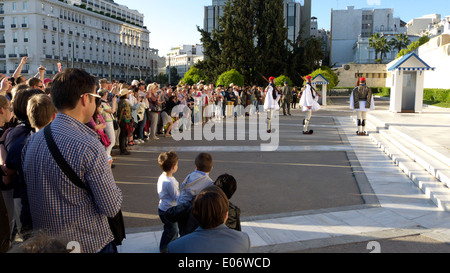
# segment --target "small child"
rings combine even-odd
[[[181,192],[178,198],[178,204],[191,203],[192,199],[205,188],[213,185],[213,180],[208,176],[213,167],[213,161],[212,156],[208,153],[201,153],[196,157],[195,161],[196,169],[193,173],[189,174],[183,182],[181,186]]]
[[[180,195],[178,182],[173,175],[178,169],[178,155],[174,152],[167,152],[159,155],[158,159],[158,163],[163,172],[158,180],[157,187],[157,191],[160,199],[158,209],[159,216],[164,225],[164,229],[160,243],[160,252],[162,253],[166,252],[167,245],[178,237],[178,227],[176,223],[169,222],[164,216],[164,214],[168,209],[177,205],[177,199]]]
[[[218,177],[214,183],[217,186],[223,190],[228,199],[231,199],[237,188],[237,184],[236,179],[232,176],[228,174],[223,174]],[[228,217],[225,225],[231,229],[234,229],[241,232],[240,212],[241,214],[240,208],[229,202],[229,208]]]

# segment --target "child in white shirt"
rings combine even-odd
[[[178,155],[174,152],[167,152],[159,155],[158,159],[158,163],[163,171],[158,180],[157,186],[157,190],[159,197],[158,213],[160,218],[164,225],[164,229],[160,243],[160,252],[163,253],[166,251],[168,243],[178,238],[178,224],[169,222],[164,216],[166,210],[177,205],[177,200],[180,194],[179,187],[179,183],[173,175],[178,169]]]

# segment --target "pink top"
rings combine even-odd
[[[102,115],[100,114],[97,115],[98,122],[97,124],[92,116],[91,120],[87,125],[92,129],[98,134],[100,134],[104,133],[104,130],[102,129],[94,129],[95,127],[96,126],[100,124],[106,124]]]

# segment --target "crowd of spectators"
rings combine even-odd
[[[188,117],[195,124],[241,115],[254,115],[264,103],[264,88],[255,86],[240,87],[233,85],[216,87],[202,83],[192,85],[182,84],[173,86],[134,80],[130,82],[103,79],[97,80],[82,69],[67,69],[57,74],[53,79],[45,78],[45,68],[41,66],[34,77],[27,79],[20,74],[27,61],[25,56],[12,76],[0,75],[0,165],[1,169],[0,220],[0,253],[8,250],[15,239],[28,240],[37,226],[56,231],[47,233],[54,236],[64,228],[65,217],[82,217],[88,224],[71,225],[73,235],[85,243],[84,252],[115,252],[116,246],[110,246],[114,236],[107,227],[109,219],[120,212],[122,197],[120,190],[115,186],[112,172],[114,156],[129,156],[131,147],[151,141],[155,142],[162,137],[170,138],[175,125],[181,130],[189,130],[189,126],[175,122],[182,117]],[[44,129],[51,126],[54,141],[62,156],[85,185],[76,189],[59,183],[73,181],[62,168],[49,146],[44,148],[42,144],[49,141]],[[188,203],[190,207],[201,189],[197,193],[186,196],[182,189],[180,203]],[[93,224],[98,225],[96,231],[103,234],[81,234]],[[51,215],[46,206],[63,211],[70,215]],[[80,209],[70,206],[83,205],[93,199],[99,203]],[[174,236],[173,231],[160,250],[164,252]],[[240,230],[238,219],[231,214],[226,219],[232,219]],[[97,185],[91,181],[102,176],[102,185]],[[69,205],[64,203],[78,194],[78,199]],[[55,221],[62,226],[53,226],[45,221]],[[173,111],[176,106],[181,106],[182,111]],[[51,179],[59,180],[51,185]],[[160,214],[162,218],[167,207]],[[209,180],[208,187],[214,183]],[[224,220],[221,214],[219,222]]]

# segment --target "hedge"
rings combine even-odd
[[[425,101],[440,102],[450,102],[450,89],[424,89],[424,99]]]

